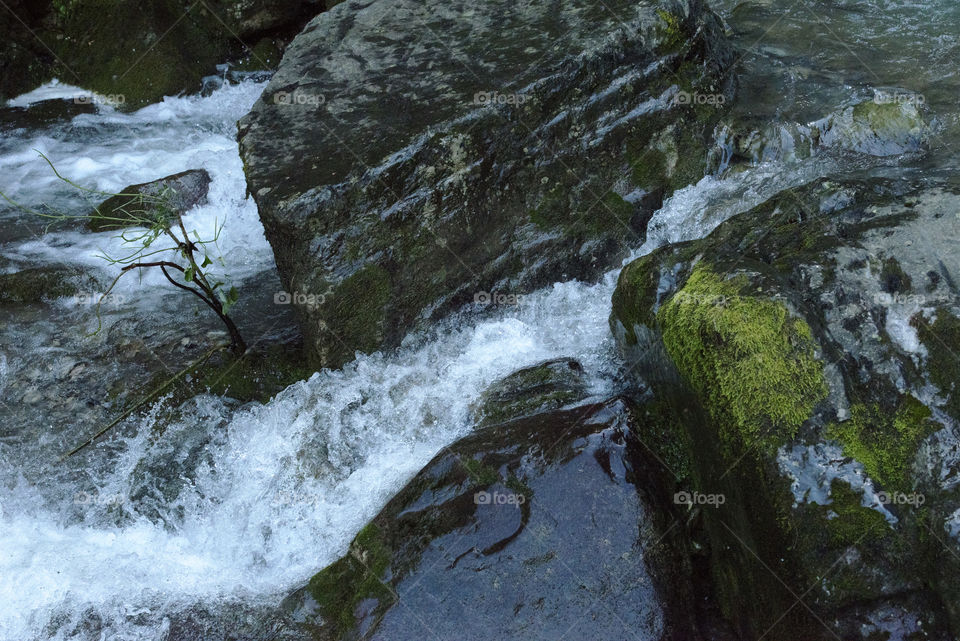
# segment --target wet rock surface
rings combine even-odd
[[[337,367],[359,352],[395,346],[409,329],[467,303],[499,301],[557,280],[598,277],[640,239],[648,218],[667,192],[701,178],[711,162],[705,145],[734,87],[727,65],[733,60],[719,21],[701,2],[651,4],[574,2],[556,6],[502,1],[476,5],[453,0],[430,4],[391,0],[368,4],[347,2],[313,20],[290,46],[279,69],[250,114],[240,121],[239,140],[250,192],[256,200],[284,282],[289,289],[320,300],[297,308],[310,354],[321,365]],[[711,104],[698,104],[693,94],[714,98]]]
[[[672,516],[663,507],[662,485],[656,481],[656,466],[631,429],[633,407],[626,401],[616,400],[565,411],[547,412],[481,430],[446,449],[429,464],[358,534],[346,556],[314,577],[306,587],[287,598],[286,606],[308,639],[416,639],[591,638],[696,639],[707,629],[711,639],[728,639],[702,602],[693,603],[689,561],[672,547]]]
[[[67,121],[76,116],[82,114],[94,113],[96,108],[92,101],[60,99],[52,99],[38,102],[26,107],[0,107],[0,130],[6,130],[43,127],[56,123]]]
[[[161,220],[173,221],[175,217],[183,214],[195,206],[203,204],[206,200],[211,178],[207,171],[200,169],[192,169],[145,183],[128,186],[99,205],[91,215],[88,221],[88,228],[95,232],[115,230],[131,226],[147,226],[151,222]]]
[[[583,366],[574,359],[560,359],[525,368],[496,383],[486,390],[477,414],[479,425],[489,425],[560,408],[583,400],[589,395]]]
[[[873,174],[824,179],[781,193],[757,208],[730,219],[702,240],[663,248],[630,264],[621,274],[610,322],[627,355],[661,398],[684,397],[665,422],[685,435],[677,452],[677,439],[654,435],[649,441],[663,458],[686,462],[687,477],[679,485],[726,497],[726,504],[705,514],[700,533],[710,541],[715,591],[743,636],[770,630],[779,638],[869,638],[870,633],[947,639],[957,627],[956,559],[960,546],[949,524],[957,509],[958,421],[951,378],[957,362],[944,355],[957,353],[957,256],[949,240],[960,232],[957,185],[892,179],[880,169]],[[690,417],[679,405],[702,407]]]

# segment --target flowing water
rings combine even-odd
[[[263,404],[199,395],[171,418],[149,413],[131,420],[109,438],[63,463],[59,458],[111,415],[111,381],[144,382],[149,371],[176,367],[220,338],[219,328],[153,273],[120,282],[94,336],[97,319],[85,296],[63,298],[44,306],[0,308],[0,640],[209,638],[177,628],[186,613],[241,604],[242,613],[275,606],[283,596],[344,552],[350,539],[429,458],[469,430],[472,409],[487,385],[521,367],[554,357],[575,357],[585,365],[597,398],[616,392],[617,371],[607,320],[617,269],[595,284],[565,282],[525,296],[519,304],[467,310],[409,339],[394,353],[361,356],[340,370],[318,372]],[[717,3],[743,53],[741,97],[732,110],[736,126],[785,130],[836,113],[882,89],[915,92],[934,121],[929,154],[881,157],[849,150],[798,155],[782,135],[776,154],[705,179],[675,194],[653,218],[647,240],[635,256],[671,241],[700,237],[722,221],[781,190],[851,167],[948,174],[957,167],[960,36],[956,33],[960,9],[951,3],[799,1],[795,4],[763,2]],[[25,206],[82,214],[91,203],[54,177],[39,151],[70,179],[106,192],[190,168],[205,168],[213,178],[209,201],[188,214],[187,225],[209,235],[222,223],[216,271],[239,285],[247,301],[238,314],[254,338],[287,339],[291,324],[288,312],[269,302],[279,285],[254,204],[247,200],[234,123],[252,104],[265,85],[247,82],[223,86],[207,96],[172,98],[128,115],[105,108],[52,126],[4,131],[0,140],[0,190]],[[9,206],[0,210],[0,272],[56,264],[97,276],[88,295],[104,291],[111,270],[97,254],[117,255],[124,247],[110,234],[91,234],[72,222],[54,224]],[[75,88],[51,84],[16,102],[75,94]]]

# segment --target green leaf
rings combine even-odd
[[[188,282],[192,282],[194,278],[194,268],[191,266],[185,270],[184,275],[184,279]]]
[[[223,308],[223,313],[228,314],[230,310],[236,303],[239,297],[239,293],[236,287],[231,287],[226,294],[220,294]]]
[[[213,261],[209,258],[209,256],[205,254],[204,259],[201,265],[201,267],[206,267],[211,264],[212,264]]]

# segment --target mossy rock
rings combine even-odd
[[[220,396],[226,396],[242,402],[256,402],[265,403],[277,394],[296,382],[309,378],[314,372],[306,362],[299,346],[283,345],[274,345],[261,348],[252,348],[239,357],[222,351],[203,364],[187,377],[178,380],[171,388],[172,396],[168,403],[176,407],[199,393],[210,393]],[[156,374],[143,388],[149,391],[159,388],[169,377],[168,372]]]
[[[684,286],[656,313],[667,351],[683,376],[699,392],[712,416],[725,428],[720,438],[734,450],[761,445],[771,451],[792,437],[827,393],[822,364],[816,357],[816,346],[809,327],[803,319],[793,317],[783,304],[752,292],[745,276],[722,277],[709,266],[702,263],[695,268]]]
[[[950,295],[955,267],[948,242],[932,247],[941,258],[937,279],[930,276],[931,251],[912,249],[907,239],[927,234],[951,237],[952,219],[939,213],[950,196],[906,181],[859,179],[817,181],[785,192],[725,222],[701,240],[664,247],[625,266],[613,297],[611,328],[640,384],[636,394],[650,401],[643,440],[674,472],[668,476],[682,486],[726,495],[725,511],[703,510],[691,523],[689,536],[708,552],[713,589],[726,615],[744,638],[811,639],[832,636],[816,619],[825,620],[836,635],[857,629],[856,620],[903,602],[915,603],[931,638],[947,638],[948,626],[957,624],[947,573],[941,568],[947,537],[930,535],[943,530],[943,519],[956,509],[955,497],[945,496],[936,476],[939,449],[952,440],[931,412],[930,382],[938,387],[947,413],[954,412],[954,391],[960,368],[948,355],[960,347],[960,322],[949,304],[909,320],[926,352],[909,347],[910,333],[896,313],[905,313],[893,295],[911,291],[922,276],[928,301]],[[809,502],[797,495],[782,462],[792,449],[825,445],[834,438],[848,459],[831,463],[853,471],[862,466],[877,492],[924,494],[926,505],[886,505],[886,512],[863,505],[864,497],[840,479],[833,482],[828,506]],[[813,615],[793,609],[783,621],[775,620],[803,592]]]
[[[87,218],[87,227],[94,232],[112,231],[133,226],[151,227],[158,224],[166,227],[175,223],[176,219],[193,207],[206,201],[209,186],[211,179],[207,171],[202,169],[192,169],[149,182],[128,186],[99,205]]]
[[[955,355],[960,352],[960,318],[953,314],[949,308],[943,307],[936,310],[936,317],[931,323],[919,315],[914,317],[911,322],[916,327],[920,341],[925,347],[928,353],[926,366],[931,382],[937,386],[946,399],[944,410],[956,420],[960,420],[960,360]]]
[[[587,395],[585,376],[582,365],[578,361],[567,359],[557,359],[522,369],[498,381],[485,390],[480,406],[476,413],[479,425],[490,425],[560,408],[584,399]]]
[[[911,395],[905,395],[894,411],[875,404],[868,406],[857,404],[851,408],[851,416],[849,420],[829,426],[825,435],[840,442],[846,454],[863,464],[869,476],[879,482],[882,487],[905,492],[912,488],[912,470],[913,462],[921,442],[944,426],[931,419],[932,411]]]
[[[158,100],[164,96],[200,90],[200,77],[214,71],[215,65],[225,59],[231,46],[231,35],[201,4],[184,3],[177,0],[77,0],[61,13],[58,27],[63,38],[53,39],[57,56],[66,64],[60,75],[102,95],[116,97],[124,109],[133,109]]]
[[[270,70],[275,70],[282,56],[282,52],[276,41],[271,38],[262,38],[255,44],[239,62],[232,67],[233,70],[244,72],[248,72]]]
[[[341,363],[353,359],[357,351],[373,352],[381,345],[387,330],[388,306],[391,301],[392,290],[391,275],[378,264],[367,264],[332,288],[319,307],[320,315],[316,321],[317,327],[312,334],[317,336],[317,351],[310,352],[318,366],[325,366],[332,362]],[[315,312],[313,307],[296,306],[297,313],[301,316]]]
[[[6,274],[0,274],[0,303],[9,304],[25,304],[38,303],[77,294],[79,290],[77,283],[78,275],[89,283],[91,279],[78,273],[76,269],[64,268],[44,268],[28,268],[17,272]]]

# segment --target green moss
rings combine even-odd
[[[880,136],[892,131],[908,131],[927,128],[918,112],[905,110],[901,104],[894,102],[880,103],[871,100],[860,103],[853,107],[852,113],[854,120],[865,123]]]
[[[729,446],[750,446],[757,442],[773,448],[792,437],[826,393],[822,364],[814,357],[815,347],[809,327],[803,320],[791,317],[784,305],[761,296],[740,294],[747,285],[745,277],[725,281],[709,267],[702,264],[695,268],[684,287],[660,309],[657,315],[667,351],[681,373],[704,400],[707,409],[721,426],[721,439]]]
[[[825,512],[833,512],[836,516],[826,520],[826,526],[832,545],[843,546],[876,541],[884,537],[889,528],[884,516],[878,511],[862,505],[860,495],[845,482],[835,479],[831,484],[831,503],[823,508]]]
[[[609,191],[585,213],[571,210],[566,186],[554,185],[541,199],[537,206],[528,212],[531,221],[540,228],[546,230],[560,229],[565,235],[594,236],[611,231],[617,232],[629,225],[634,212],[634,207],[615,192]]]
[[[229,34],[198,4],[185,14],[184,7],[174,0],[77,0],[70,3],[60,3],[68,9],[60,14],[60,29],[64,37],[56,40],[56,53],[69,69],[65,74],[73,78],[79,77],[83,87],[108,96],[122,96],[124,108],[133,108],[156,101],[165,95],[174,95],[186,89],[199,89],[200,78],[225,57],[229,42]]]
[[[688,398],[684,398],[681,390],[659,389],[655,400],[638,408],[634,413],[634,428],[640,440],[668,470],[680,485],[688,485],[693,479],[695,468],[691,457],[692,447],[691,437],[689,429],[693,405]]]
[[[459,461],[466,470],[469,476],[471,481],[479,486],[485,487],[491,485],[499,480],[499,472],[494,468],[485,464],[478,460],[471,458],[460,457]]]
[[[355,351],[372,352],[380,348],[384,338],[386,309],[392,292],[390,277],[386,270],[375,264],[369,264],[344,280],[334,291],[324,315],[325,328],[322,334],[326,337],[331,334],[330,340],[324,340],[323,344],[318,346],[323,352],[326,362],[342,362],[352,359]]]
[[[686,36],[683,29],[683,24],[680,17],[663,9],[657,9],[656,13],[661,20],[661,24],[659,30],[662,38],[660,48],[665,52],[672,52],[679,51],[683,46],[686,41]]]
[[[960,420],[960,371],[960,358],[956,358],[960,350],[960,320],[945,309],[938,309],[935,321],[931,324],[918,314],[910,323],[917,328],[920,341],[926,348],[928,353],[926,365],[930,380],[947,399],[943,409],[954,418]]]
[[[357,607],[363,600],[372,599],[378,600],[378,608],[384,608],[393,603],[395,595],[386,582],[385,576],[390,564],[391,552],[385,542],[381,530],[373,522],[360,531],[351,544],[348,554],[313,577],[306,588],[318,604],[322,617],[334,632],[333,638],[340,638],[356,626],[355,612]]]
[[[628,345],[635,345],[637,341],[635,327],[655,327],[655,308],[661,270],[657,259],[659,252],[642,257],[632,262],[621,271],[612,299],[612,311],[610,319],[611,328],[616,336],[620,324],[625,332],[625,340]]]
[[[893,414],[878,405],[855,404],[851,409],[851,418],[845,422],[831,425],[826,432],[827,436],[841,443],[844,453],[862,463],[868,474],[886,488],[904,491],[910,489],[910,475],[913,460],[920,443],[928,436],[939,429],[940,425],[930,419],[931,411],[913,396],[907,395],[901,401],[898,408]]]
[[[70,280],[71,273],[65,269],[37,268],[29,268],[10,274],[0,274],[0,303],[37,303],[47,300],[77,294],[77,288]]]
[[[261,38],[256,44],[239,63],[234,66],[234,69],[238,71],[252,71],[271,70],[276,69],[282,56],[282,52],[274,41],[269,38]]]
[[[238,359],[231,358],[223,362],[214,364],[201,370],[197,388],[207,390],[214,394],[227,396],[243,401],[256,401],[264,403],[282,390],[296,382],[308,378],[314,372],[304,361],[300,352],[291,352],[280,348],[261,353],[248,353]]]
[[[629,226],[634,213],[634,207],[615,192],[611,191],[605,194],[600,203],[585,219],[588,231],[597,234],[612,230],[617,231]]]
[[[663,152],[656,149],[646,149],[637,156],[628,159],[632,170],[632,179],[635,184],[649,191],[665,188],[669,182],[667,174],[667,161],[666,156]]]

